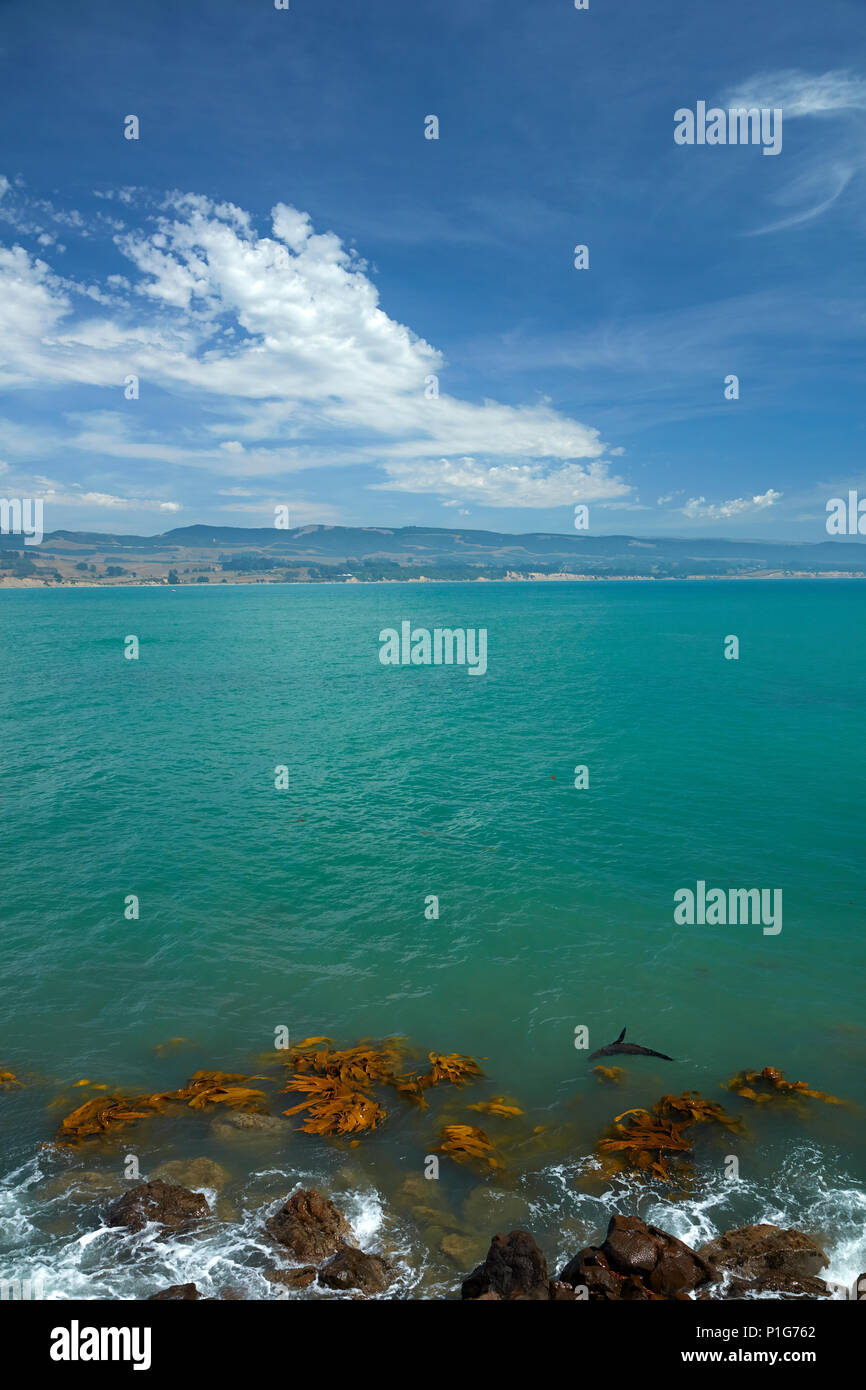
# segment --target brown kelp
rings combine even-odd
[[[227,1073],[216,1071],[200,1071],[195,1073],[185,1085],[177,1090],[143,1095],[127,1096],[118,1093],[90,1098],[63,1119],[56,1136],[58,1142],[71,1143],[106,1135],[135,1121],[166,1113],[175,1107],[186,1107],[196,1110],[205,1110],[212,1105],[223,1105],[233,1109],[264,1112],[269,1108],[265,1092],[244,1084],[258,1078],[239,1073]],[[107,1090],[105,1086],[84,1080],[74,1085],[87,1085],[94,1089]]]
[[[355,1134],[376,1128],[385,1118],[386,1112],[368,1092],[338,1079],[326,1076],[296,1076],[287,1090],[306,1092],[308,1098],[283,1112],[287,1117],[306,1111],[308,1116],[301,1127],[305,1132],[323,1135]]]
[[[606,1173],[610,1174],[626,1170],[653,1176],[666,1183],[684,1179],[690,1174],[690,1158],[693,1148],[693,1139],[685,1133],[697,1124],[719,1124],[730,1130],[742,1129],[741,1122],[726,1113],[720,1105],[705,1099],[696,1092],[686,1092],[681,1096],[665,1095],[650,1109],[634,1108],[617,1115],[606,1133],[598,1142],[598,1150],[607,1157]],[[671,1172],[670,1163],[673,1158],[679,1160],[676,1173]]]
[[[497,1154],[489,1137],[484,1130],[477,1127],[463,1124],[451,1124],[442,1128],[438,1151],[445,1154],[459,1163],[499,1170],[503,1168],[504,1164]]]
[[[405,1099],[426,1107],[425,1091],[444,1082],[460,1086],[483,1074],[474,1059],[458,1054],[427,1053],[431,1070],[422,1073],[403,1070],[410,1051],[406,1039],[389,1037],[377,1044],[365,1039],[348,1049],[337,1049],[330,1037],[307,1038],[286,1050],[285,1063],[294,1073],[283,1089],[284,1093],[302,1092],[307,1098],[283,1113],[291,1116],[305,1110],[307,1117],[301,1128],[305,1131],[322,1135],[354,1134],[375,1128],[386,1118],[386,1112],[373,1093],[376,1088],[390,1087]]]
[[[505,1118],[521,1117],[524,1113],[522,1109],[516,1105],[514,1101],[506,1097],[493,1097],[488,1101],[484,1101],[469,1105],[467,1109]]]
[[[5,1090],[20,1089],[22,1084],[11,1070],[5,1069],[0,1069],[0,1090]]]
[[[809,1087],[804,1081],[789,1082],[777,1068],[768,1065],[761,1070],[743,1070],[722,1083],[723,1087],[754,1103],[764,1103],[775,1100],[797,1100],[805,1098],[817,1099],[826,1103],[840,1105],[845,1103],[836,1097]]]
[[[104,1136],[137,1120],[147,1118],[155,1112],[147,1105],[147,1098],[124,1097],[115,1095],[94,1097],[79,1106],[63,1119],[56,1136],[58,1142],[70,1144],[100,1136]]]
[[[388,1086],[404,1097],[425,1104],[424,1091],[443,1082],[459,1087],[483,1074],[474,1059],[458,1054],[429,1053],[430,1070],[422,1073],[405,1070],[409,1049],[405,1039],[393,1037],[376,1043],[364,1039],[352,1047],[341,1049],[327,1036],[308,1037],[285,1051],[282,1061],[293,1070],[282,1091],[305,1097],[283,1113],[290,1116],[304,1112],[303,1131],[319,1135],[352,1136],[377,1128],[387,1115],[374,1090]],[[85,1078],[73,1085],[103,1091],[105,1095],[92,1096],[64,1117],[57,1133],[58,1142],[69,1144],[107,1135],[136,1121],[186,1108],[202,1112],[217,1107],[264,1113],[269,1109],[267,1092],[249,1083],[269,1079],[263,1075],[200,1070],[178,1089],[131,1096]],[[521,1113],[503,1098],[494,1098],[489,1113],[504,1115]],[[67,1107],[71,1097],[63,1096],[56,1103]],[[170,1039],[172,1045],[186,1040]]]
[[[609,1067],[600,1065],[593,1068],[593,1073],[601,1084],[621,1086],[625,1073],[625,1069],[617,1066]]]

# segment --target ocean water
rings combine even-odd
[[[0,925],[0,1060],[24,1085],[0,1094],[0,1277],[42,1279],[48,1296],[143,1298],[165,1284],[195,1279],[203,1292],[294,1298],[262,1278],[272,1256],[261,1222],[301,1181],[334,1195],[366,1247],[388,1253],[401,1297],[453,1291],[498,1229],[530,1228],[554,1265],[602,1236],[611,1211],[635,1212],[697,1244],[734,1225],[768,1219],[813,1233],[831,1254],[829,1277],[848,1283],[866,1267],[866,1146],[862,1116],[866,1031],[863,1014],[865,581],[801,581],[414,584],[23,590],[0,593]],[[298,1132],[298,1117],[277,1134],[230,1137],[209,1113],[141,1122],[112,1143],[58,1150],[49,1144],[61,1116],[90,1094],[82,1078],[132,1093],[177,1087],[197,1068],[256,1071],[280,1028],[352,1042],[402,1034],[420,1051],[463,1052],[480,1059],[486,1078],[467,1088],[437,1087],[423,1111],[390,1096],[386,1123],[355,1146]],[[594,1174],[594,1142],[615,1113],[693,1088],[747,1120],[745,1134],[700,1135],[690,1192]],[[209,1157],[225,1170],[211,1220],[194,1235],[118,1234],[101,1223],[131,1153],[147,1177],[165,1160]],[[487,629],[488,673],[471,677],[463,667],[385,667],[378,661],[380,629],[420,625]],[[710,887],[782,889],[783,930],[765,935],[760,925],[676,925],[673,893],[701,879]],[[443,1123],[481,1123],[500,1147],[506,1169],[487,1179],[443,1158],[438,1183],[422,1175]],[[732,1072],[771,1064],[846,1103],[756,1107],[720,1088]],[[622,1086],[601,1085],[574,1034],[583,1025],[594,1049],[620,1034],[677,1059],[625,1058]],[[511,1096],[525,1115],[496,1121],[466,1108],[493,1095]],[[739,661],[723,658],[727,635],[739,637]],[[274,1114],[299,1100],[271,1090]],[[124,659],[126,636],[139,638],[139,660]],[[138,920],[123,916],[128,894],[140,899]],[[589,787],[575,789],[575,766],[589,767]],[[275,789],[276,767],[289,768],[289,788]],[[439,919],[424,916],[429,894],[439,897]],[[724,1176],[729,1155],[738,1158],[739,1179]]]

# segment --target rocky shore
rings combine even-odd
[[[495,1234],[485,1260],[465,1276],[453,1297],[466,1301],[665,1301],[767,1297],[793,1299],[830,1297],[834,1291],[819,1275],[830,1263],[823,1249],[808,1235],[766,1223],[730,1230],[696,1250],[670,1234],[633,1216],[613,1215],[602,1243],[581,1249],[557,1272],[550,1270],[544,1254],[529,1231]],[[264,1223],[262,1234],[268,1238],[274,1259],[264,1278],[288,1291],[321,1289],[342,1292],[355,1299],[386,1295],[394,1277],[387,1258],[360,1249],[348,1220],[333,1202],[314,1189],[298,1189]],[[105,1224],[138,1232],[151,1223],[172,1231],[189,1232],[211,1212],[206,1195],[158,1178],[130,1190],[108,1207]],[[153,1300],[194,1300],[202,1296],[193,1283],[155,1290]],[[237,1292],[226,1288],[219,1297],[238,1298]]]

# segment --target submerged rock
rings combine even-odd
[[[39,1199],[49,1201],[62,1197],[73,1203],[87,1204],[122,1195],[129,1185],[115,1172],[108,1173],[95,1170],[85,1170],[77,1169],[59,1175],[39,1183],[34,1190]]]
[[[356,1289],[367,1295],[384,1291],[390,1282],[388,1265],[378,1256],[364,1252],[354,1246],[345,1246],[318,1271],[318,1282],[329,1288],[341,1290]]]
[[[110,1226],[125,1226],[132,1231],[140,1231],[150,1222],[156,1222],[168,1228],[178,1228],[210,1214],[208,1202],[202,1193],[191,1191],[179,1185],[158,1179],[140,1185],[125,1194],[111,1205],[106,1216],[106,1224]]]
[[[696,1252],[675,1237],[637,1218],[616,1215],[611,1219],[606,1238],[601,1246],[585,1248],[568,1263],[559,1276],[559,1281],[573,1287],[586,1286],[590,1300],[628,1300],[683,1299],[696,1289],[719,1278],[714,1266],[701,1252]]]
[[[160,1164],[151,1175],[152,1180],[161,1179],[192,1189],[204,1188],[219,1191],[229,1183],[230,1177],[228,1170],[220,1164],[206,1157],[172,1160]]]
[[[233,1140],[240,1138],[287,1137],[292,1128],[280,1118],[259,1113],[243,1111],[228,1111],[216,1117],[211,1126],[212,1136],[220,1141]]]
[[[549,1284],[546,1260],[532,1236],[526,1231],[513,1231],[507,1236],[499,1234],[494,1237],[485,1260],[462,1282],[462,1300],[478,1300],[491,1294],[504,1299],[549,1299]]]
[[[292,1252],[299,1260],[318,1262],[336,1254],[342,1247],[351,1241],[352,1231],[347,1220],[332,1203],[314,1190],[301,1189],[292,1195],[282,1208],[266,1221],[266,1229],[273,1238]]]
[[[739,1228],[726,1232],[700,1248],[699,1254],[729,1276],[720,1292],[722,1297],[737,1298],[758,1293],[774,1293],[782,1297],[822,1297],[830,1295],[830,1291],[822,1279],[815,1276],[830,1264],[827,1255],[812,1238],[797,1230],[781,1228],[771,1224],[760,1224]]]
[[[462,1234],[458,1232],[450,1232],[443,1235],[439,1243],[439,1249],[453,1260],[458,1266],[465,1268],[483,1252],[483,1245],[477,1237]]]

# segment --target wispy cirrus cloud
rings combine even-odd
[[[724,94],[723,103],[728,109],[737,107],[782,109],[784,122],[814,120],[820,125],[813,140],[806,139],[795,156],[801,166],[793,179],[771,193],[771,200],[783,214],[752,230],[749,235],[764,235],[790,229],[814,221],[830,209],[866,169],[864,117],[866,110],[866,79],[849,69],[838,69],[816,75],[797,68],[759,73]],[[828,150],[828,123],[835,118],[831,146]],[[790,142],[785,148],[791,154]]]

